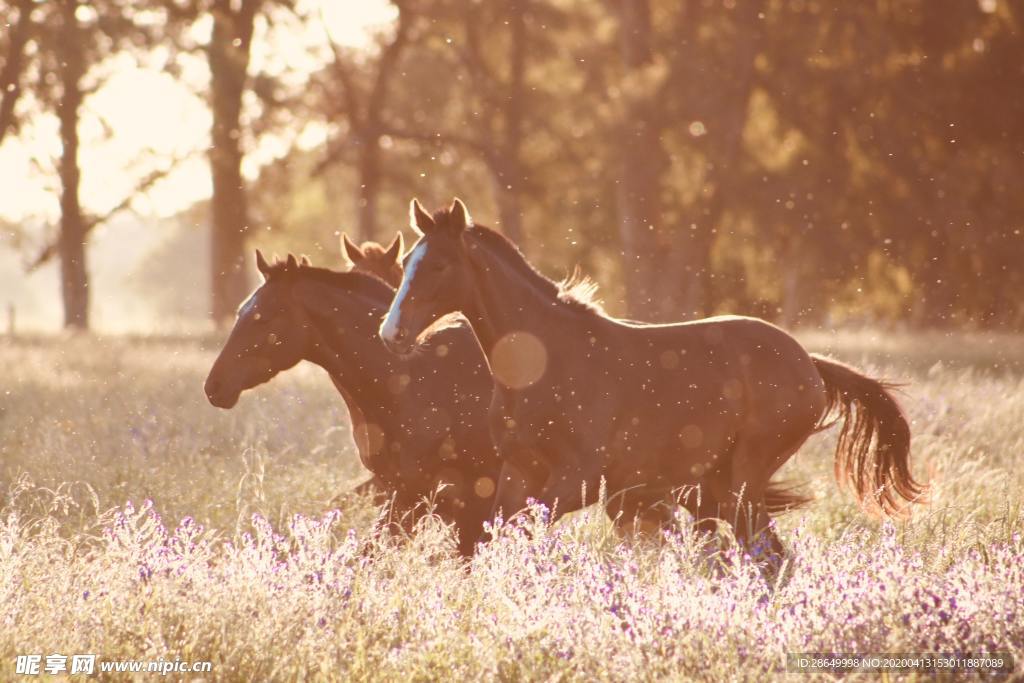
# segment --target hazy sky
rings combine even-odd
[[[104,87],[87,99],[81,126],[82,203],[87,211],[101,213],[118,203],[144,175],[163,166],[162,160],[197,153],[134,205],[143,214],[169,215],[210,194],[209,171],[202,150],[208,145],[210,118],[205,102],[191,90],[201,91],[209,76],[205,64],[199,56],[185,67],[184,84],[152,67],[140,68],[126,58],[104,65],[104,72],[111,74]],[[0,215],[13,221],[36,215],[51,220],[58,216],[57,184],[53,165],[61,152],[56,119],[47,114],[30,123],[18,139],[9,137],[0,149],[0,177],[4,178],[4,201],[0,206]],[[393,8],[383,0],[304,0],[300,7],[323,11],[326,27],[336,41],[354,46],[366,43],[373,29],[393,20]],[[323,26],[313,26],[300,41],[264,39],[258,33],[253,52],[253,70],[283,64],[301,71],[315,69],[318,59],[326,58]],[[283,152],[285,142],[269,140],[247,158],[246,173],[253,176],[260,163]],[[305,131],[306,143],[315,143],[322,131],[315,128]],[[198,35],[209,31],[209,26],[196,28]]]

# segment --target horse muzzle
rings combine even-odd
[[[413,352],[415,345],[415,339],[409,332],[407,328],[401,327],[391,327],[386,325],[381,328],[380,338],[387,349],[394,354],[401,356],[408,356]]]
[[[236,405],[239,399],[240,393],[236,391],[232,391],[217,381],[212,379],[208,379],[204,386],[205,393],[210,404],[216,407],[224,409],[231,409]]]

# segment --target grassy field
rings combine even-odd
[[[792,564],[772,583],[728,546],[711,556],[685,525],[659,542],[622,540],[595,510],[547,526],[542,510],[497,530],[498,537],[466,567],[456,559],[447,529],[428,517],[408,540],[377,533],[381,512],[345,493],[365,477],[353,450],[345,408],[321,370],[303,366],[248,394],[228,413],[208,406],[201,385],[217,349],[216,340],[100,338],[0,340],[0,681],[15,678],[16,655],[96,653],[99,660],[212,661],[206,680],[611,680],[784,678],[786,652],[1012,652],[1024,664],[1024,338],[998,335],[861,333],[803,335],[806,344],[906,385],[900,398],[913,422],[915,472],[931,484],[930,500],[909,519],[888,524],[864,515],[831,476],[835,433],[814,436],[782,473],[806,481],[817,502],[779,520]],[[113,680],[128,680],[132,674],[103,674]]]

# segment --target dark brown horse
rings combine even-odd
[[[435,509],[444,520],[456,523],[461,553],[469,554],[491,512],[500,464],[485,420],[493,386],[481,351],[469,327],[451,327],[414,357],[398,359],[383,347],[376,330],[395,292],[378,278],[357,272],[341,273],[313,267],[290,256],[285,262],[269,265],[257,251],[257,265],[266,280],[239,309],[237,322],[210,372],[204,389],[213,406],[233,408],[241,392],[263,383],[304,359],[324,368],[358,417],[355,433],[361,459],[384,489],[394,495],[398,512],[411,509],[445,483]]]
[[[602,476],[608,484],[610,516],[660,525],[670,524],[680,489],[693,486],[700,493],[683,501],[695,518],[713,524],[715,517],[733,522],[737,539],[749,542],[751,533],[766,532],[768,542],[779,551],[768,514],[803,501],[769,480],[831,413],[844,420],[836,457],[837,476],[851,480],[860,499],[892,513],[920,495],[922,488],[911,476],[908,463],[910,439],[908,423],[884,384],[837,362],[809,354],[795,339],[776,327],[759,319],[728,316],[678,324],[646,325],[611,319],[591,299],[593,284],[577,278],[558,285],[539,274],[512,243],[495,231],[473,224],[464,205],[457,199],[450,209],[428,214],[414,200],[411,225],[422,237],[406,257],[404,279],[381,328],[382,339],[399,355],[430,339],[431,325],[454,310],[467,315],[488,357],[496,387],[490,413],[492,432],[505,464],[495,505],[510,513],[521,508],[528,494],[563,514],[594,501]],[[750,504],[748,524],[738,524],[740,505]]]
[[[397,288],[401,281],[402,275],[401,261],[404,245],[402,234],[398,232],[389,246],[385,247],[374,241],[365,241],[359,246],[355,245],[344,232],[341,239],[341,250],[351,270],[376,276],[393,288]],[[343,386],[335,382],[336,387],[346,403],[350,416],[354,435],[366,435],[366,421],[357,405],[348,395]],[[354,489],[357,494],[376,493],[378,505],[386,502],[391,496],[385,484],[375,476]],[[361,438],[357,445],[360,453],[364,452],[366,446]]]

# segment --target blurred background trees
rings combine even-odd
[[[251,286],[244,261],[252,246],[307,252],[323,265],[338,265],[338,234],[385,241],[404,226],[410,197],[440,206],[459,194],[480,222],[502,229],[550,276],[562,276],[578,261],[600,281],[610,311],[647,320],[685,319],[721,312],[754,314],[794,324],[886,323],[1024,328],[1024,197],[1018,182],[1024,168],[1024,9],[1006,0],[893,0],[857,3],[816,0],[514,0],[507,2],[401,0],[390,5],[392,20],[363,45],[341,44],[323,22],[323,5],[245,0],[151,0],[156,19],[134,50],[204,48],[210,73],[212,201],[182,208],[182,230],[206,234],[211,300],[205,315],[223,321]],[[2,9],[9,30],[1,38],[0,135],[19,136],[18,120],[34,110],[11,104],[19,92],[62,82],[31,66],[50,48],[42,32],[67,30],[54,3],[33,12],[36,34],[24,28],[25,2]],[[283,43],[322,43],[303,64],[252,67],[249,53],[259,41],[271,58]],[[53,62],[57,75],[107,59],[123,43],[94,42],[102,52]],[[255,153],[263,138],[275,141],[273,155]],[[197,242],[171,237],[158,252],[166,259],[171,245]],[[206,38],[189,38],[206,21]],[[189,287],[192,277],[164,287]]]
[[[101,215],[90,215],[83,209],[80,197],[80,120],[87,98],[103,86],[107,73],[99,66],[123,52],[145,50],[152,47],[157,34],[150,25],[139,21],[138,8],[127,0],[106,0],[90,3],[73,0],[57,0],[47,3],[17,2],[4,8],[6,23],[10,28],[3,51],[5,61],[0,73],[4,94],[0,109],[0,143],[8,131],[19,128],[25,120],[49,111],[58,121],[59,151],[52,166],[59,185],[60,218],[57,227],[45,237],[45,244],[28,267],[36,268],[55,257],[59,260],[61,291],[65,327],[84,329],[89,326],[89,273],[86,261],[86,241],[90,232],[120,210],[120,206]],[[19,110],[17,105],[24,89],[28,105]]]

